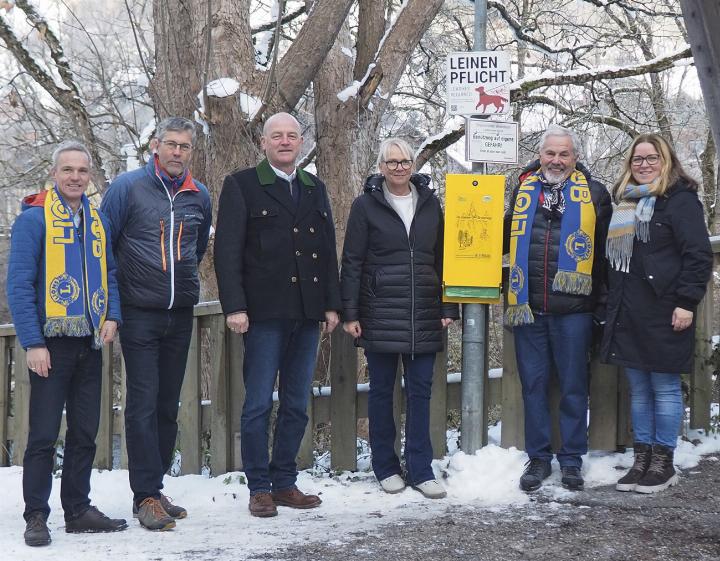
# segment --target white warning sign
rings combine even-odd
[[[509,85],[511,81],[511,65],[509,52],[503,51],[480,51],[471,52],[452,53],[448,55],[447,64],[447,109],[449,115],[468,115],[501,114],[510,112],[510,98]]]

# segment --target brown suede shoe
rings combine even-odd
[[[252,516],[261,517],[271,517],[277,515],[277,508],[270,493],[262,492],[250,496],[249,505],[249,509]]]
[[[272,491],[272,499],[276,505],[299,509],[308,509],[318,507],[322,502],[318,496],[306,494],[302,492],[296,487],[292,487],[281,491]]]

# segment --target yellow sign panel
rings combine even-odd
[[[500,301],[502,273],[502,252],[505,176],[498,175],[448,174],[446,178],[443,283],[443,300],[447,302],[480,303],[496,303]]]

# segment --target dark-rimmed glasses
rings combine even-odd
[[[661,156],[658,154],[651,154],[645,157],[641,156],[636,156],[631,159],[631,163],[633,167],[641,167],[645,161],[649,165],[655,165],[660,162]]]
[[[398,169],[399,166],[404,170],[410,169],[413,163],[413,161],[409,159],[403,160],[389,160],[384,162],[388,169],[393,171]]]

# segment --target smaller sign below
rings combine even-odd
[[[481,119],[467,118],[466,123],[466,159],[475,162],[481,162],[507,164],[518,164],[518,147],[519,127],[517,122],[504,122]]]

